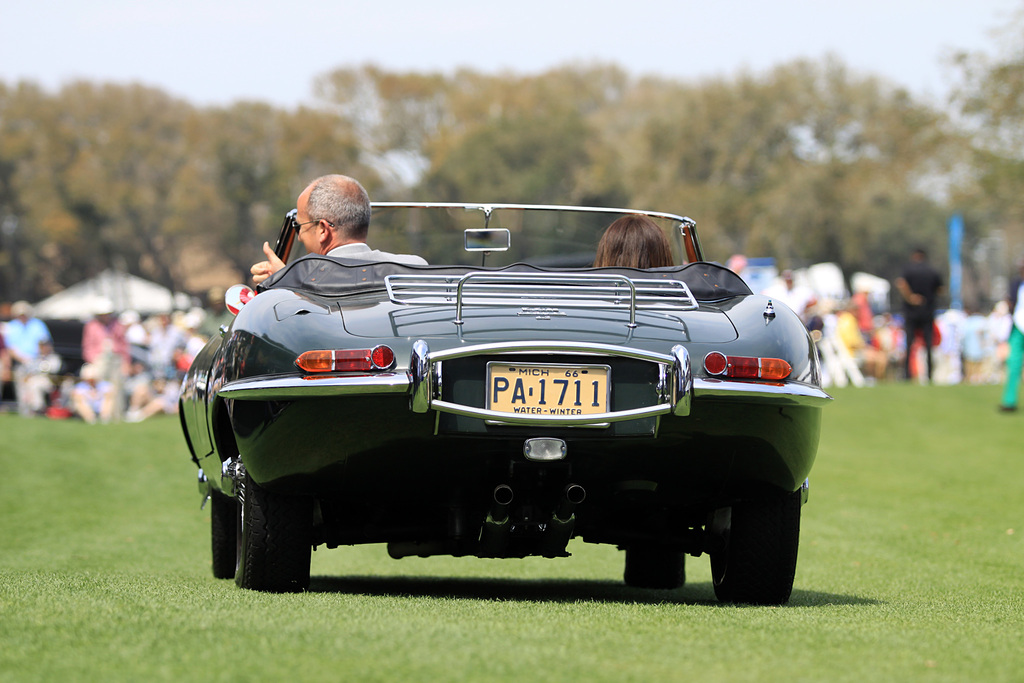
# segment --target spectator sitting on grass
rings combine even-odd
[[[94,424],[98,421],[106,423],[110,421],[113,414],[116,391],[111,383],[100,379],[99,369],[90,363],[82,366],[80,373],[81,381],[75,385],[72,391],[72,406],[75,413],[88,423]]]
[[[48,340],[40,340],[38,353],[35,358],[20,366],[17,378],[16,394],[18,401],[19,413],[24,416],[42,415],[48,406],[47,397],[54,387],[52,376],[60,372],[62,362],[60,356],[55,353],[52,342]]]
[[[161,376],[153,380],[152,384],[140,387],[132,396],[132,401],[126,416],[126,422],[138,422],[158,414],[176,414],[178,410],[179,387],[176,382],[169,381]]]

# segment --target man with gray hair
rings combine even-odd
[[[297,236],[309,253],[369,261],[382,261],[413,265],[426,265],[426,261],[417,255],[395,254],[372,249],[366,243],[371,215],[370,201],[365,189],[355,179],[341,175],[326,175],[312,181],[298,197],[296,207]],[[254,282],[260,283],[285,266],[266,241],[262,247],[267,260],[254,264],[251,269]]]

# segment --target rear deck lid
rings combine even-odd
[[[464,309],[462,325],[455,325],[452,309],[423,309],[409,318],[396,311],[395,319],[399,324],[398,331],[404,336],[415,338],[452,335],[474,342],[501,340],[516,341],[522,340],[587,341],[614,344],[632,341],[662,341],[672,344],[698,341],[708,343],[724,343],[737,339],[735,327],[724,313],[712,308],[703,308],[683,313],[663,313],[639,312],[635,319],[635,327],[630,327],[628,315],[618,312],[574,309],[564,310],[555,307],[525,307],[517,308]]]

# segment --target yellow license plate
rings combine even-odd
[[[572,416],[604,413],[608,411],[610,368],[606,365],[524,364],[491,361],[487,365],[487,408],[495,411],[514,414]]]

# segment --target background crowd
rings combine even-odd
[[[896,303],[867,290],[855,290],[852,295],[839,298],[822,296],[787,270],[761,293],[786,304],[801,317],[817,344],[825,386],[864,386],[887,380],[897,380],[941,384],[1006,384],[1015,299],[1014,292],[984,311],[974,307],[940,309],[937,303],[945,290],[941,275],[928,262],[924,250],[915,250],[895,286]]]
[[[0,376],[6,401],[0,405],[25,416],[78,417],[89,422],[139,421],[155,415],[177,413],[179,385],[193,358],[230,318],[223,306],[223,292],[212,291],[209,307],[163,313],[144,318],[132,310],[117,312],[110,306],[101,309],[83,326],[80,355],[72,358],[58,356],[47,323],[34,317],[29,303],[17,302],[10,306],[8,319],[0,323]],[[841,300],[819,297],[812,289],[795,282],[793,273],[785,270],[771,287],[761,292],[788,305],[801,316],[817,343],[825,386],[869,386],[877,382],[899,380],[941,384],[998,384],[1006,382],[1009,345],[1013,323],[1009,300],[999,302],[987,310],[940,309],[934,317],[931,339],[932,372],[929,379],[925,335],[917,334],[907,353],[905,315],[861,291]]]
[[[857,293],[845,301],[829,301],[813,305],[806,320],[816,341],[822,364],[823,381],[826,386],[864,386],[887,380],[908,380],[922,383],[949,384],[999,384],[1004,382],[1012,321],[1008,304],[1004,300],[986,311],[947,309],[936,314],[933,325],[931,350],[933,369],[930,381],[927,369],[927,348],[922,334],[912,340],[908,357],[904,314],[874,310],[864,293]]]
[[[177,413],[180,383],[195,356],[229,318],[223,307],[223,292],[211,292],[211,307],[172,311],[144,317],[134,310],[116,311],[109,303],[102,303],[81,329],[80,347],[61,355],[56,352],[53,335],[46,322],[33,316],[31,305],[21,300],[10,306],[8,319],[0,321],[0,395],[4,400],[0,405],[28,417],[43,416],[54,418],[78,417],[90,423],[123,421],[136,422],[158,414]]]

